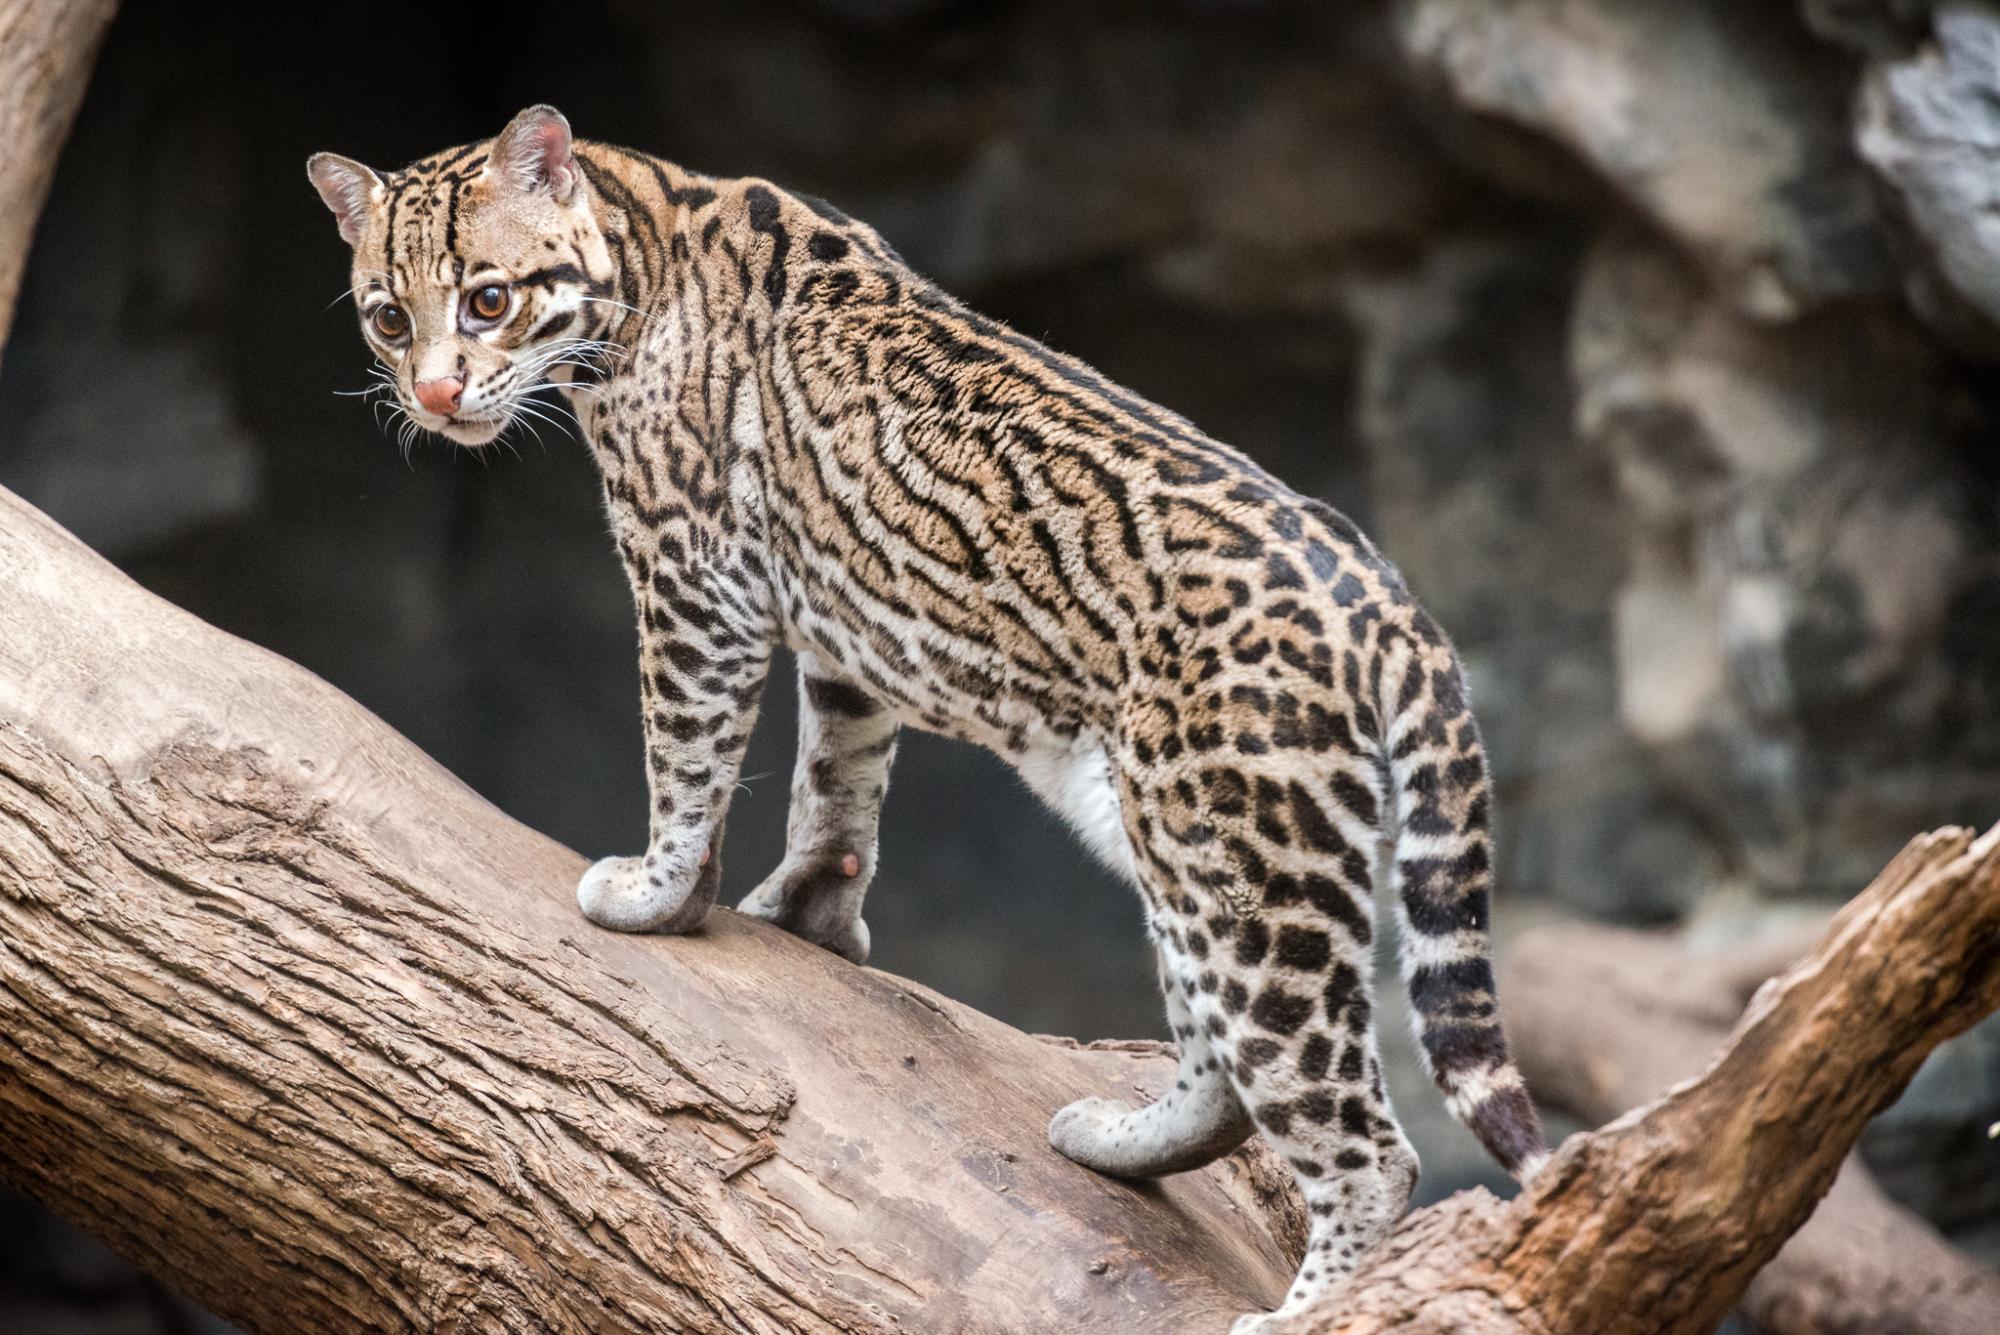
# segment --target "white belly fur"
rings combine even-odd
[[[1104,863],[1136,886],[1137,882],[1135,860],[1125,828],[1117,787],[1112,778],[1109,758],[1100,740],[1085,733],[1074,738],[1032,742],[1017,763],[1017,769],[1028,786],[1076,830],[1086,845]]]

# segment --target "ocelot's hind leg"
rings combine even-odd
[[[1381,1079],[1373,1025],[1374,884],[1379,875],[1382,779],[1364,750],[1312,744],[1308,710],[1250,682],[1222,679],[1204,697],[1182,701],[1172,722],[1179,735],[1224,744],[1175,750],[1158,740],[1120,764],[1139,872],[1151,914],[1176,958],[1168,982],[1179,992],[1193,1027],[1209,1043],[1237,1098],[1278,1156],[1292,1169],[1309,1212],[1309,1249],[1281,1310],[1287,1317],[1310,1305],[1389,1232],[1417,1184],[1418,1159],[1394,1119]],[[1239,1322],[1238,1332],[1262,1330],[1262,1315]]]
[[[739,911],[768,921],[859,964],[866,961],[871,943],[861,914],[863,901],[876,865],[879,815],[894,751],[897,725],[882,703],[855,686],[828,673],[813,654],[802,652],[798,657],[801,705],[798,756],[795,768],[784,861],[738,905]]]
[[[1169,1021],[1180,1049],[1175,1085],[1153,1103],[1137,1108],[1099,1098],[1082,1099],[1057,1111],[1049,1130],[1050,1144],[1069,1159],[1114,1177],[1150,1177],[1196,1169],[1238,1148],[1254,1130],[1207,1033],[1196,1023],[1187,1001],[1196,981],[1186,955],[1163,936],[1156,939]]]

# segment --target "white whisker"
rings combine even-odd
[[[554,399],[538,400],[547,410],[564,414],[575,427],[575,431],[571,432],[565,427],[566,432],[571,435],[572,439],[582,440],[586,434],[582,423],[574,408],[558,395]]]
[[[533,406],[525,400],[513,405],[511,411],[525,421],[530,419],[548,424],[574,439],[567,424],[540,408]],[[539,443],[540,438],[537,432],[536,437]]]
[[[649,313],[631,305],[609,298],[584,295],[580,299],[586,303],[606,305],[645,318]]]
[[[544,453],[548,452],[546,444],[539,435],[532,422],[522,417],[512,419],[532,435]],[[496,437],[496,443],[503,445],[511,451],[518,460],[522,457],[518,449],[503,434]]]
[[[388,275],[374,271],[366,271],[358,276],[358,281],[336,296],[322,308],[322,312],[330,309],[344,300],[351,298],[359,288],[370,281],[386,283]]]

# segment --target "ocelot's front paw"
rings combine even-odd
[[[679,933],[691,930],[703,921],[715,901],[720,883],[720,859],[711,855],[692,868],[677,868],[668,860],[650,857],[605,857],[591,866],[578,883],[577,899],[584,916],[597,925],[618,931]]]
[[[866,962],[871,947],[869,929],[857,911],[866,887],[860,855],[850,854],[828,860],[788,860],[739,904],[739,912],[768,922],[859,965]]]

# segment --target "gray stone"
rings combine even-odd
[[[1883,290],[1892,281],[1866,176],[1848,143],[1847,72],[1838,57],[1808,41],[1784,11],[1727,0],[1673,4],[1603,4],[1588,0],[1413,0],[1401,8],[1401,40],[1420,73],[1473,114],[1524,126],[1567,148],[1694,257],[1738,309],[1764,319],[1785,319],[1832,300]]]
[[[2000,806],[2000,778],[1978,760],[2000,723],[1975,690],[1992,670],[1990,637],[1968,662],[1954,665],[1945,651],[1964,599],[1986,579],[1991,544],[1961,502],[1970,485],[1947,429],[1954,401],[1948,364],[1890,313],[1809,318],[1781,330],[1750,321],[1709,295],[1696,275],[1658,242],[1629,231],[1609,233],[1593,252],[1577,298],[1571,351],[1578,433],[1601,453],[1624,501],[1626,558],[1614,600],[1619,716],[1707,833],[1718,857],[1770,891],[1843,896],[1859,888],[1912,832]]]
[[[1414,121],[1382,70],[1354,71],[1291,70],[1261,82],[1241,115],[1205,142],[1188,166],[1191,226],[1147,259],[1149,273],[1164,289],[1219,309],[1319,312],[1340,308],[1356,272],[1418,255],[1447,220],[1466,183]]]
[[[169,1335],[174,1328],[161,1316],[159,1300],[149,1295],[137,1294],[108,1301],[83,1303],[57,1295],[35,1298],[0,1298],[0,1330],[46,1335]]]
[[[110,331],[78,330],[72,346],[56,351],[30,345],[18,354],[19,395],[6,448],[9,484],[32,503],[64,516],[67,524],[83,541],[113,556],[129,554],[168,541],[190,530],[247,512],[256,500],[260,481],[256,443],[237,419],[226,386],[198,347],[184,342],[134,346]]]
[[[140,91],[93,93],[102,110],[84,122],[66,153],[49,209],[62,225],[42,227],[23,287],[19,320],[24,336],[8,347],[8,374],[0,386],[0,455],[9,485],[32,502],[59,515],[80,538],[112,556],[129,555],[250,510],[259,497],[261,447],[242,422],[224,366],[228,315],[241,262],[232,228],[217,220],[234,214],[243,170],[231,135],[215,133],[201,110],[183,102],[162,111]]]
[[[930,18],[965,6],[969,0],[811,0],[812,6],[837,18],[873,28],[886,28],[915,19]]]
[[[2000,357],[2000,11],[1988,4],[1950,3],[1939,6],[1933,20],[1934,37],[1910,54],[1874,65],[1863,82],[1857,114],[1858,148],[1898,201],[1901,217],[1917,242],[1916,263],[1908,283],[1911,302],[1921,315],[1956,342],[1989,357]]]
[[[1947,1234],[1949,1241],[1972,1258],[1975,1262],[2000,1272],[2000,1216],[1989,1216],[1982,1221],[1962,1228],[1950,1230]]]
[[[1934,0],[1801,0],[1800,10],[1806,24],[1816,35],[1872,56],[1886,56],[1904,53],[1924,36]]]
[[[1047,3],[964,7],[947,23],[912,23],[892,45],[841,43],[804,18],[765,15],[753,44],[732,23],[688,24],[679,12],[653,11],[660,68],[650,91],[677,141],[663,146],[694,162],[751,162],[757,169],[828,197],[876,226],[921,270],[963,294],[1081,264],[1134,256],[1172,290],[1222,307],[1325,310],[1338,304],[1337,276],[1416,242],[1443,222],[1462,186],[1411,112],[1393,64],[1384,61],[1381,14],[1374,6],[1337,10],[1278,0],[1210,0],[1194,5],[1136,7],[1110,23],[1090,8]],[[904,5],[825,0],[842,8],[901,10]],[[727,120],[712,114],[720,99],[735,109]]]

